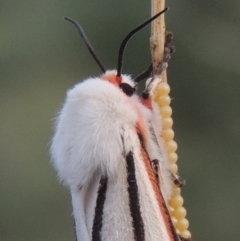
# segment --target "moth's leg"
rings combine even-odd
[[[148,78],[152,75],[153,67],[152,62],[147,69],[143,72],[138,75],[138,76],[134,78],[134,82],[138,84],[140,82],[143,80]]]
[[[176,174],[174,174],[170,172],[171,178],[174,183],[177,187],[181,187],[185,185],[186,183],[186,181],[180,176]],[[160,170],[159,160],[155,159],[150,162],[152,162],[152,166],[155,176],[157,180],[157,181],[161,180],[161,176],[159,176]]]
[[[152,167],[156,178],[159,184],[159,178],[162,178],[160,177],[159,176],[160,167],[159,164],[159,160],[155,159],[151,161],[152,163]]]
[[[165,40],[164,51],[163,58],[161,62],[159,63],[158,68],[158,73],[157,71],[156,75],[161,75],[163,71],[167,68],[169,60],[170,60],[171,56],[172,53],[176,51],[175,50],[174,46],[171,45],[173,36],[174,35],[170,32],[166,32]]]
[[[183,178],[176,174],[171,173],[171,176],[172,180],[177,187],[181,187],[185,185],[186,183],[186,182]]]
[[[145,89],[143,93],[142,94],[142,99],[144,104],[145,104],[145,102],[148,107],[147,101],[148,103],[150,98],[151,100],[151,94],[149,93],[153,93],[155,89],[161,81],[161,79],[160,77],[163,71],[167,68],[168,64],[169,59],[170,61],[171,55],[175,50],[175,48],[171,45],[172,39],[172,33],[168,32],[166,34],[165,40],[164,53],[162,61],[158,64],[158,70],[156,74],[147,80]],[[145,71],[145,72],[149,74],[150,70],[150,68],[149,67],[149,72]],[[147,76],[141,74],[138,76]]]
[[[161,75],[161,73],[165,70],[167,66],[166,65],[170,59],[171,55],[175,50],[174,46],[171,46],[172,39],[172,35],[173,36],[171,32],[166,32],[165,42],[164,49],[164,53],[163,60],[159,63],[158,68],[158,70],[157,75]],[[143,72],[138,75],[138,76],[134,78],[134,82],[137,83],[141,82],[141,81],[150,77],[151,77],[153,69],[153,65],[151,63],[148,68]]]

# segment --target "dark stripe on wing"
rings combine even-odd
[[[141,214],[140,207],[139,197],[138,188],[135,171],[135,168],[133,154],[130,150],[126,158],[127,164],[127,178],[128,186],[129,202],[130,210],[132,218],[133,225],[134,235],[136,241],[145,241],[144,225]]]
[[[92,241],[101,241],[101,234],[103,215],[104,203],[106,198],[107,184],[108,180],[107,177],[102,177],[99,183],[99,187],[97,200],[96,202],[95,213],[92,230]]]

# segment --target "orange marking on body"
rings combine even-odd
[[[164,220],[168,234],[170,238],[170,240],[175,241],[179,240],[178,239],[169,214],[166,204],[163,197],[160,189],[158,185],[156,177],[152,168],[150,159],[144,145],[143,141],[141,139],[141,155],[143,159],[148,175],[157,199],[160,211]]]
[[[149,96],[147,99],[141,98],[141,101],[143,105],[152,110],[152,98]]]
[[[101,80],[102,79],[109,81],[109,82],[114,84],[118,86],[119,86],[122,81],[122,77],[120,76],[116,76],[118,75],[114,74],[110,73],[112,74],[104,74],[101,76]]]
[[[140,132],[140,134],[143,139],[144,143],[146,143],[147,142],[149,137],[147,136],[149,135],[148,130],[147,123],[145,122],[145,118],[144,118],[142,113],[140,109],[138,108],[140,107],[135,106],[136,110],[138,113],[138,119],[136,123],[136,127],[139,134]]]

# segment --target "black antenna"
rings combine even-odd
[[[158,13],[157,14],[146,21],[131,31],[123,40],[120,47],[118,57],[117,74],[117,76],[121,77],[121,71],[122,67],[123,57],[124,51],[127,44],[131,37],[137,32],[150,23],[162,14],[168,10],[169,10],[169,8],[165,8],[165,9]]]
[[[87,37],[84,32],[82,28],[79,24],[79,23],[74,20],[71,19],[67,17],[64,17],[63,19],[68,21],[72,23],[77,29],[80,35],[88,49],[90,53],[99,66],[103,73],[107,72],[106,71],[106,70],[101,62],[97,56]]]

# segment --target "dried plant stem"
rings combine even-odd
[[[151,29],[150,45],[152,57],[153,69],[153,73],[156,74],[158,70],[157,66],[163,58],[164,49],[165,35],[165,14],[162,14],[162,15],[152,22]],[[165,0],[151,0],[151,14],[152,16],[163,10],[165,7]],[[167,77],[166,72],[165,70],[162,74],[162,80],[163,82],[167,82]]]

